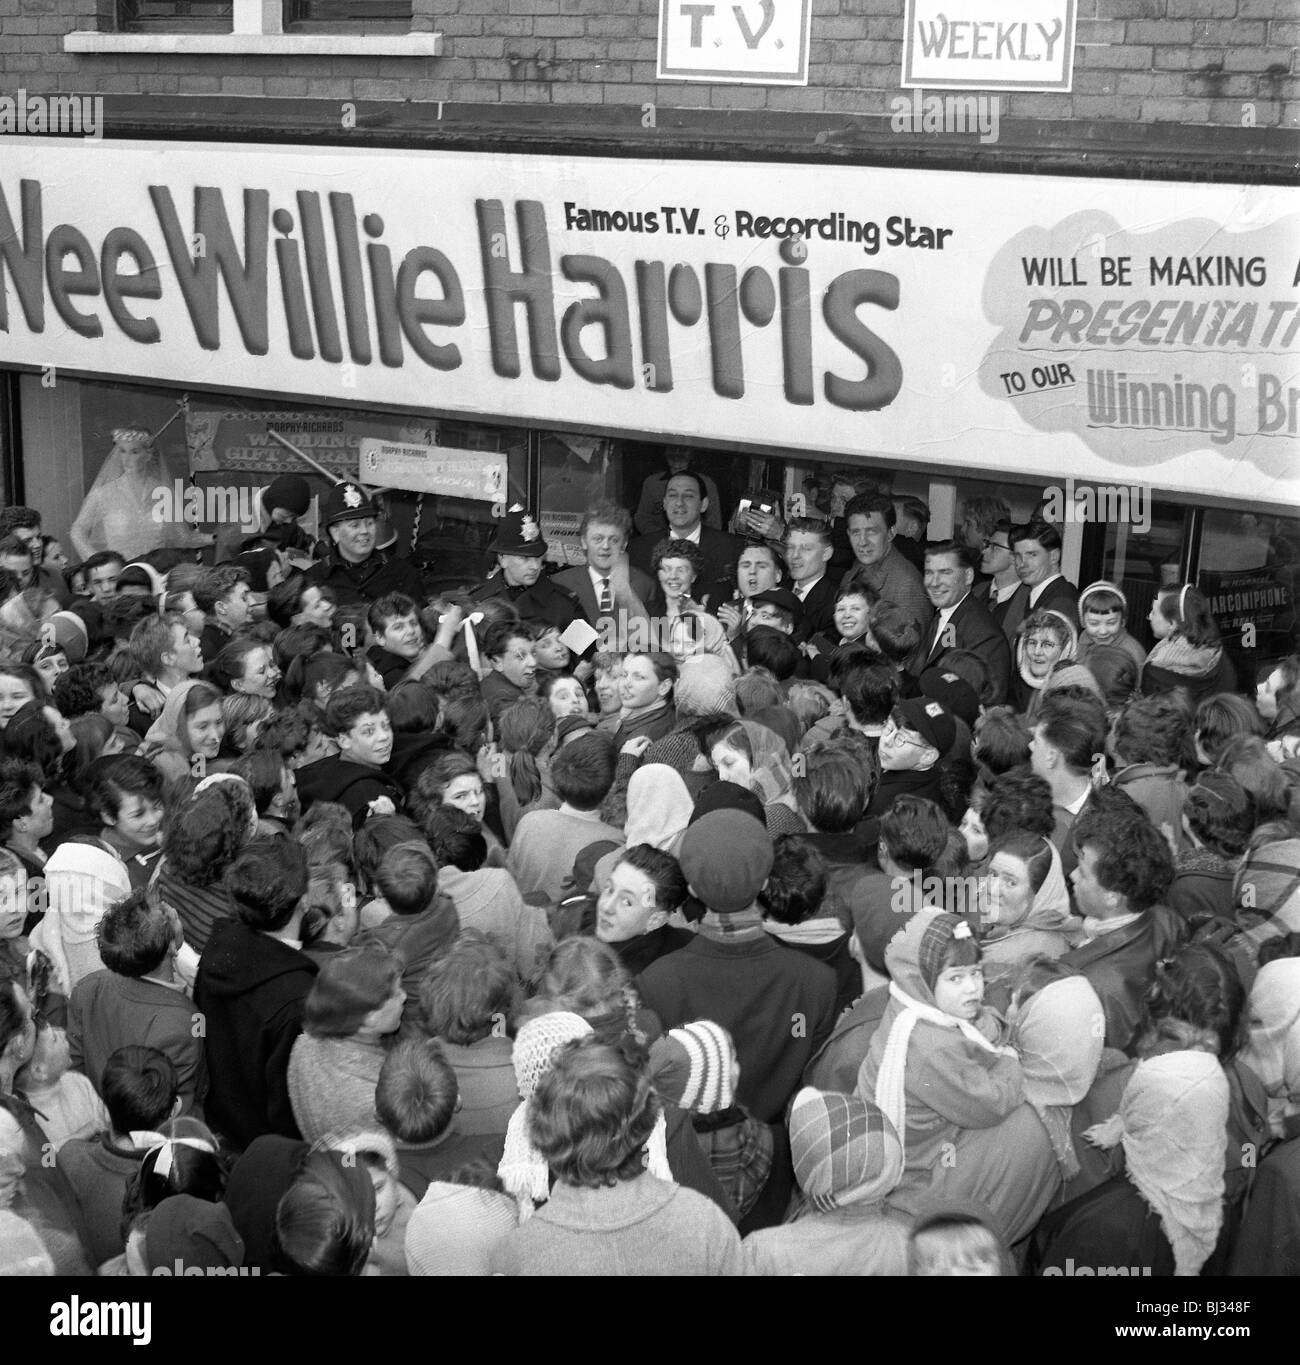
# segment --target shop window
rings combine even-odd
[[[233,0],[117,0],[117,25],[120,32],[141,33],[171,31],[181,28],[195,31],[230,32],[233,16]]]
[[[235,0],[117,0],[118,26],[120,32],[165,32],[178,30],[212,32],[230,32],[236,7]],[[412,15],[412,0],[284,0],[282,19],[285,30],[308,29],[316,26],[391,24],[409,25]]]
[[[286,29],[291,27],[332,24],[409,23],[412,17],[412,0],[286,0],[284,20]]]
[[[1239,689],[1251,691],[1259,669],[1297,650],[1296,594],[1300,572],[1300,519],[1213,508],[1205,513],[1201,533],[1201,552],[1197,584],[1208,598],[1226,648],[1237,667]]]

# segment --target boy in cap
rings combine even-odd
[[[881,735],[878,752],[882,775],[867,811],[867,821],[858,829],[873,846],[879,828],[866,828],[872,819],[884,815],[899,795],[908,794],[940,802],[940,761],[952,750],[957,734],[954,718],[940,702],[924,697],[897,702]]]
[[[318,585],[327,584],[335,590],[341,605],[371,601],[390,593],[401,592],[421,603],[426,597],[419,572],[414,565],[377,548],[379,511],[369,494],[358,484],[346,480],[332,488],[324,504],[322,521],[331,544],[330,554],[306,571],[309,582]]]
[[[799,1082],[803,1070],[833,1026],[836,986],[833,970],[774,941],[764,928],[757,898],[772,869],[773,844],[762,823],[742,810],[713,810],[688,827],[678,857],[692,892],[707,907],[699,932],[690,944],[653,962],[638,978],[638,988],[646,1007],[654,1010],[668,1029],[707,1017],[727,1029],[734,1041],[741,1068],[736,1100],[764,1123],[777,1121]]]
[[[473,589],[470,595],[475,600],[501,598],[511,603],[522,618],[544,622],[562,632],[583,613],[577,598],[543,572],[548,546],[540,531],[537,520],[520,505],[515,503],[500,522],[489,548],[496,558],[496,567],[486,580]]]

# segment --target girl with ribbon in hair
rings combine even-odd
[[[1146,695],[1183,688],[1194,706],[1210,694],[1235,691],[1235,671],[1222,649],[1219,630],[1206,597],[1193,585],[1185,584],[1181,588],[1161,591],[1154,599],[1147,619],[1156,641],[1146,660],[1141,679],[1141,691]]]

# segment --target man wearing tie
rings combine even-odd
[[[1010,679],[1011,657],[1008,642],[986,607],[972,592],[975,576],[974,554],[964,544],[950,540],[928,545],[925,555],[924,588],[937,614],[929,624],[907,670],[917,677],[928,668],[939,665],[947,650],[962,650],[976,654],[985,664],[995,691],[992,702],[999,705],[1005,698]]]
[[[1079,625],[1077,610],[1078,587],[1063,577],[1060,568],[1062,542],[1060,534],[1054,526],[1041,520],[1035,520],[1025,525],[1013,527],[1009,536],[1016,573],[1022,584],[1009,601],[999,623],[1010,645],[1014,643],[1021,623],[1032,611],[1055,610],[1065,616],[1077,630]]]
[[[610,501],[588,508],[584,515],[579,534],[587,559],[587,566],[574,566],[553,575],[553,583],[576,596],[589,623],[600,631],[602,618],[617,623],[620,610],[626,613],[625,620],[647,616],[646,603],[653,593],[655,585],[648,575],[628,565],[626,552],[631,528],[631,517],[625,509]]]

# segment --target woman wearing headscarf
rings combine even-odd
[[[190,679],[179,684],[168,694],[161,713],[149,728],[139,755],[151,761],[168,782],[189,776],[203,777],[217,758],[225,732],[220,693],[209,684],[197,679]]]
[[[154,521],[148,513],[156,505],[158,489],[170,495],[173,483],[149,432],[138,428],[116,428],[112,434],[114,444],[87,495],[69,532],[79,557],[84,560],[97,552],[112,549],[129,560],[160,547],[195,548],[212,544],[212,537],[198,532],[179,515],[170,520]]]
[[[1043,690],[1054,669],[1075,659],[1077,644],[1077,632],[1068,617],[1050,608],[1030,613],[1019,628],[1015,654],[1016,672],[1012,679],[1011,700],[1016,709],[1032,722],[1041,706]]]
[[[1039,954],[1054,960],[1064,955],[1076,941],[1078,920],[1070,912],[1069,897],[1059,852],[1045,836],[1014,831],[999,838],[991,847],[987,875],[980,880],[980,937],[984,955],[986,979],[998,981],[1028,958]]]
[[[1269,1124],[1274,1137],[1289,1138],[1300,1136],[1300,957],[1277,958],[1262,967],[1250,990],[1248,1016],[1250,1020],[1249,1039],[1240,1059],[1261,1079],[1269,1099]]]
[[[765,825],[770,835],[806,833],[806,823],[799,813],[793,787],[793,775],[790,754],[784,740],[772,730],[750,720],[742,720],[721,727],[707,735],[711,759],[720,779],[742,786],[753,793],[763,803]]]
[[[1224,1148],[1229,1106],[1229,1083],[1217,1058],[1200,1051],[1175,1051],[1138,1063],[1125,1090],[1118,1115],[1085,1134],[1092,1143],[1105,1148],[1123,1146],[1125,1171],[1044,1218],[1035,1233],[1028,1267],[1037,1274],[1064,1274],[1069,1260],[1077,1267],[1118,1269],[1131,1275],[1197,1276],[1213,1254],[1224,1226]]]

